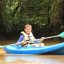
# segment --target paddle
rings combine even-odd
[[[64,32],[61,32],[59,35],[47,37],[43,37],[39,39],[38,38],[38,43],[41,43],[43,40],[52,38],[59,37],[64,38]],[[32,43],[27,43],[23,44],[23,46],[27,44],[35,44],[35,42],[30,42]]]
[[[39,43],[43,41],[45,39],[53,38],[58,37],[64,38],[64,32],[60,33],[59,35],[47,37],[42,37],[40,40],[39,38]],[[9,45],[3,45],[5,46],[0,46],[0,48],[3,48]],[[15,44],[9,44],[12,45],[17,45]],[[33,43],[29,43],[30,44],[35,44]],[[28,43],[25,44],[23,45],[25,45]],[[43,38],[44,38],[44,39],[43,40]],[[20,44],[19,43],[19,45],[20,45]]]
[[[60,33],[59,35],[56,35],[56,36],[45,37],[44,39],[55,38],[55,37],[61,37],[61,38],[64,38],[64,32]],[[43,37],[42,38],[43,38]]]
[[[8,45],[0,45],[0,48],[4,48],[10,45],[17,45],[15,44],[10,44]]]
[[[0,44],[0,48],[4,48],[6,46],[1,46]]]
[[[58,37],[64,38],[64,32],[61,32],[59,35],[47,37],[42,37],[40,40],[41,43],[44,39],[48,39]]]

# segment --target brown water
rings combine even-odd
[[[0,64],[64,64],[64,55],[28,55],[24,54],[20,55],[8,54],[2,49],[0,49]],[[52,43],[55,44],[60,42],[62,41],[56,40],[52,41],[48,41],[47,44],[45,41],[45,45],[52,45]],[[11,41],[7,40],[9,41],[0,41],[0,44],[9,44],[10,43],[11,45],[12,42],[16,42],[15,41]],[[49,43],[51,44],[48,44]]]
[[[15,55],[11,54],[10,56],[10,54],[7,54],[3,56],[2,54],[0,57],[0,64],[64,64],[64,56],[60,55],[62,56],[58,55]]]

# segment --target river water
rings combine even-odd
[[[0,64],[64,64],[64,56],[62,55],[17,55],[9,54],[5,54],[7,55],[2,56],[4,55],[0,56],[1,57],[0,60]]]

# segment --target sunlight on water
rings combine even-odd
[[[57,56],[57,55],[7,55],[5,57],[6,62],[10,63],[10,62],[18,62],[20,60],[22,63],[29,63],[32,64],[32,63],[37,63],[37,64],[40,64],[40,63],[43,64],[44,63],[44,64],[49,64],[52,63],[52,64],[64,64],[64,60],[63,59],[64,59],[64,57],[63,56],[59,56],[59,55]],[[60,58],[62,58],[60,59]],[[62,59],[62,60],[61,60]],[[18,61],[17,61],[18,60]]]

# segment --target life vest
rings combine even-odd
[[[33,41],[35,40],[35,38],[32,33],[32,31],[28,36],[24,31],[20,32],[24,35],[24,37],[23,41],[28,41],[26,40]]]

